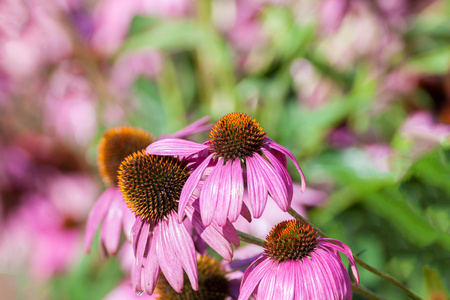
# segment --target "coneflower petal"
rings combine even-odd
[[[160,271],[159,263],[158,262],[156,252],[156,244],[153,239],[153,235],[151,233],[147,243],[149,249],[148,252],[147,257],[144,261],[144,267],[143,272],[144,270],[145,289],[148,294],[152,294],[156,286]]]
[[[91,248],[92,242],[100,223],[107,213],[114,195],[118,191],[118,187],[111,187],[104,191],[91,210],[87,221],[84,242],[86,252],[89,253]]]
[[[273,166],[260,156],[259,154],[255,153],[254,158],[258,163],[257,168],[260,168],[260,172],[263,176],[265,183],[271,196],[277,204],[283,211],[287,211],[290,207],[291,199],[289,201],[285,182],[279,173],[275,170]]]
[[[122,223],[123,211],[121,205],[123,201],[120,193],[114,193],[113,196],[110,207],[103,221],[101,229],[101,239],[103,244],[107,251],[111,255],[115,255],[117,251],[119,245],[122,227]]]
[[[187,231],[183,223],[179,223],[175,220],[176,218],[175,212],[168,217],[168,231],[166,236],[172,240],[171,244],[173,248],[175,254],[189,278],[191,285],[194,290],[198,290],[198,281],[197,266],[197,262],[194,243],[191,236]]]
[[[207,226],[210,224],[215,214],[220,192],[224,193],[222,188],[221,190],[222,183],[223,184],[222,180],[223,160],[219,159],[216,166],[212,171],[205,181],[199,198],[201,214],[204,225]]]
[[[247,181],[250,204],[252,209],[254,219],[255,218],[259,218],[262,214],[266,205],[268,196],[267,192],[267,188],[265,184],[265,180],[261,180],[264,176],[258,166],[258,162],[256,158],[252,157],[246,157],[247,173]]]
[[[184,216],[184,211],[189,202],[191,196],[193,192],[197,186],[202,176],[204,171],[208,165],[214,154],[211,154],[195,169],[186,181],[184,185],[181,193],[179,202],[178,207],[178,215],[180,224],[183,220]]]
[[[154,233],[154,237],[156,244],[156,253],[162,272],[169,283],[173,288],[173,289],[179,293],[181,292],[183,285],[183,270],[181,265],[172,247],[171,242],[172,244],[171,238],[168,233],[169,231],[167,221],[162,220],[155,226]]]
[[[185,140],[177,139],[162,139],[164,140],[159,140],[152,143],[146,148],[146,152],[153,155],[174,156],[189,156],[195,153],[199,152],[208,148],[208,145],[200,144],[193,142]]]
[[[269,138],[264,139],[268,141],[267,145],[271,148],[280,152],[289,157],[294,164],[298,171],[301,177],[301,184],[302,186],[301,191],[304,192],[306,188],[306,180],[304,175],[297,161],[292,153],[286,148],[280,145]]]
[[[242,172],[241,167],[241,163],[239,158],[232,161],[231,168],[231,186],[230,205],[228,214],[228,218],[230,222],[235,222],[238,218],[240,214],[242,209],[244,188]],[[251,216],[250,219],[251,222]]]
[[[273,261],[260,255],[247,269],[244,274],[241,285],[240,294],[238,300],[247,300],[251,295],[257,286],[260,282],[260,280],[270,272],[270,266],[272,265]]]
[[[294,272],[293,265],[292,261],[287,261],[282,263],[283,267],[278,267],[278,280],[281,282],[276,287],[273,299],[277,299],[294,300],[295,273]]]
[[[219,226],[224,226],[228,220],[229,209],[233,200],[235,200],[231,198],[232,171],[232,161],[228,160],[222,167],[222,171],[219,184],[219,189],[217,203],[217,209],[215,209],[215,219]],[[219,159],[218,165],[222,163]]]
[[[258,285],[257,294],[257,298],[263,300],[283,299],[285,298],[276,298],[275,295],[275,291],[277,282],[280,280],[278,276],[279,266],[278,262],[274,261],[267,267],[268,269],[268,276],[264,276],[261,280],[260,284]]]
[[[264,155],[268,158],[270,162],[274,167],[278,174],[280,174],[283,179],[284,182],[287,190],[287,199],[289,207],[290,207],[292,201],[293,195],[293,185],[292,180],[286,168],[269,150],[263,148],[261,149]]]

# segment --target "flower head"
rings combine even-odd
[[[135,256],[134,276],[135,290],[140,293],[146,290],[148,294],[153,294],[160,271],[164,274],[170,286],[179,294],[184,286],[183,272],[184,269],[194,290],[198,290],[198,281],[195,245],[192,237],[184,223],[179,223],[177,214],[178,200],[186,180],[192,171],[188,161],[174,157],[149,155],[144,151],[138,151],[128,156],[121,164],[119,170],[119,187],[126,204],[137,217],[132,230],[132,239]],[[232,256],[232,248],[229,240],[236,242],[237,234],[222,232],[213,226],[206,228],[198,225],[199,219],[192,208],[187,218],[205,241],[211,241],[210,246],[230,261]]]
[[[359,277],[351,250],[342,242],[331,239],[319,237],[313,227],[300,221],[292,220],[282,222],[275,226],[267,237],[265,244],[265,251],[249,266],[243,277],[239,299],[248,299],[253,292],[257,293],[259,299],[352,299],[352,291],[350,277],[339,256],[338,251],[346,255],[349,259],[356,283],[359,284]]]
[[[188,204],[203,175],[209,174],[205,181],[200,193],[200,211],[203,222],[207,227],[214,219],[221,227],[228,221],[232,222],[236,221],[243,208],[243,194],[245,181],[248,191],[250,203],[254,217],[259,218],[262,214],[267,202],[268,194],[272,197],[280,208],[284,211],[288,210],[291,204],[293,193],[292,181],[286,169],[286,155],[292,160],[300,173],[302,180],[302,193],[305,189],[305,179],[296,160],[291,152],[267,137],[263,127],[254,119],[242,113],[230,113],[218,121],[210,131],[209,140],[203,144],[175,139],[165,139],[151,144],[147,149],[148,154],[195,157],[201,161],[187,181],[182,191],[179,206],[179,221],[183,219],[185,209]]]
[[[103,221],[100,237],[102,248],[106,253],[112,255],[116,253],[118,248],[120,239],[122,224],[127,238],[130,234],[132,225],[135,218],[125,204],[119,189],[117,185],[118,181],[118,170],[121,163],[127,156],[148,146],[155,139],[151,134],[141,129],[130,127],[119,127],[108,130],[103,136],[99,142],[98,153],[98,168],[103,180],[109,187],[102,194],[90,212],[86,227],[85,242],[85,249],[88,253],[94,236],[101,222]]]

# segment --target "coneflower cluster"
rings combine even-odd
[[[346,245],[338,241],[320,237],[313,227],[298,220],[285,221],[275,226],[267,237],[264,250],[250,265],[238,281],[241,285],[240,292],[232,288],[237,279],[227,275],[233,273],[231,269],[225,272],[225,261],[231,262],[233,255],[233,246],[239,246],[239,236],[232,223],[243,217],[249,220],[262,217],[267,201],[274,201],[283,212],[290,209],[293,196],[293,182],[287,170],[287,157],[293,162],[301,177],[301,192],[305,191],[305,178],[293,154],[269,138],[261,125],[254,119],[244,113],[230,113],[210,127],[198,122],[181,131],[182,135],[155,140],[151,134],[139,129],[128,127],[116,128],[106,132],[99,144],[99,171],[106,184],[110,186],[102,195],[90,214],[86,231],[86,250],[90,248],[95,232],[102,221],[100,242],[106,254],[115,254],[120,243],[121,227],[132,244],[134,255],[134,263],[131,276],[134,292],[140,296],[144,291],[158,299],[246,299],[253,297],[260,299],[352,299],[351,278],[339,258],[338,250],[348,256],[357,285],[359,280],[351,251]],[[201,144],[179,138],[205,129],[211,128],[208,140]],[[204,254],[211,248],[225,260],[221,264]],[[249,202],[244,203],[244,193]]]

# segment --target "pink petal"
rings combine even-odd
[[[273,263],[271,259],[267,258],[262,255],[260,255],[247,269],[244,274],[242,281],[240,290],[240,294],[238,300],[247,300],[251,295],[264,276],[268,276],[270,272],[270,267]]]
[[[99,198],[91,210],[87,221],[84,241],[85,247],[85,251],[89,254],[92,242],[92,241],[98,228],[101,221],[106,214],[111,204],[112,198],[113,200],[114,193],[118,192],[118,188],[112,187],[105,190]]]
[[[109,210],[106,215],[106,217],[103,221],[101,232],[101,240],[106,250],[109,255],[115,255],[117,251],[119,245],[121,234],[122,226],[122,222],[123,212],[121,208],[121,202],[123,202],[122,197],[120,193],[114,193]]]
[[[182,223],[184,216],[184,211],[186,207],[193,192],[197,186],[202,176],[205,169],[208,165],[214,154],[210,154],[193,172],[186,181],[183,187],[180,197],[178,209],[179,222]]]
[[[179,156],[189,156],[195,153],[199,152],[208,148],[208,145],[199,144],[194,142],[189,141],[180,139],[164,139],[162,140],[158,140],[152,143],[145,149],[148,154],[158,155]]]
[[[209,116],[206,116],[194,122],[175,133],[165,136],[161,136],[157,139],[174,138],[182,138],[192,134],[204,131],[209,131],[212,127],[212,125],[204,125],[209,122],[210,118]]]
[[[233,249],[230,243],[223,234],[220,233],[221,228],[214,226],[214,223],[207,227],[204,226],[200,215],[198,211],[194,211],[191,206],[187,213],[190,218],[195,230],[206,243],[213,249],[222,257],[226,260],[230,262],[232,261],[233,253]]]
[[[294,298],[295,280],[295,275],[293,267],[294,262],[290,261],[286,261],[279,265],[278,274],[278,279],[280,283],[276,287],[274,295],[274,299],[280,299],[293,300],[299,298]]]
[[[355,279],[355,286],[358,286],[360,281],[359,278],[359,274],[354,260],[353,255],[351,250],[347,245],[340,241],[328,238],[321,238],[320,240],[325,242],[323,243],[319,243],[325,247],[329,247],[331,248],[339,251],[346,255],[349,260],[351,268],[352,271]]]
[[[150,235],[148,240],[147,245],[149,245],[149,250],[146,258],[144,261],[144,271],[145,289],[148,294],[152,294],[156,286],[160,271],[159,263],[158,262],[156,252],[156,244],[153,239],[153,235]]]
[[[242,171],[240,159],[236,159],[232,161],[231,170],[231,194],[230,205],[229,209],[228,218],[231,222],[235,222],[238,218],[240,213],[241,213],[243,201],[243,193],[244,189]],[[251,222],[251,215],[250,220]]]
[[[242,202],[242,208],[240,213],[248,222],[252,222],[252,217],[250,211],[245,203],[246,202]]]
[[[287,191],[285,183],[281,175],[276,172],[273,166],[260,156],[259,154],[255,153],[254,158],[258,161],[257,168],[259,167],[261,171],[260,172],[263,176],[266,185],[271,196],[277,204],[283,211],[287,211],[290,207],[291,201],[292,199],[288,200],[287,195]]]
[[[231,196],[231,191],[232,171],[231,167],[232,161],[228,160],[224,166],[222,166],[222,173],[218,183],[219,187],[217,205],[217,209],[215,209],[215,219],[219,226],[224,226],[228,220],[228,214],[230,206],[230,202],[232,201]],[[222,159],[219,158],[218,165],[222,164]],[[207,222],[206,224],[211,224]]]
[[[256,158],[252,157],[246,157],[247,174],[248,178],[247,183],[250,203],[252,208],[253,216],[255,218],[259,218],[262,214],[266,205],[268,196],[267,192],[267,188],[263,179],[264,177],[261,171],[258,167],[258,162]]]
[[[176,220],[177,217],[175,213],[172,213],[169,217],[168,223],[168,227],[169,231],[165,234],[168,238],[172,239],[172,246],[174,251],[177,258],[180,262],[188,277],[194,290],[198,290],[198,284],[197,263],[195,250],[194,243],[191,236],[186,229],[183,223],[179,224]]]
[[[287,189],[287,200],[289,203],[289,207],[293,197],[293,185],[292,180],[285,166],[281,165],[283,164],[268,150],[263,148],[261,149],[263,153],[269,160],[274,167],[278,174],[280,174],[283,179],[284,182]]]
[[[276,285],[279,280],[278,277],[279,264],[276,262],[270,265],[270,269],[268,266],[268,274],[262,278],[258,286],[257,297],[258,299],[265,300],[282,299],[286,299],[284,298],[277,298],[274,296],[275,290]],[[281,284],[283,283],[278,283]]]
[[[203,222],[205,226],[208,226],[211,222],[215,214],[216,207],[220,196],[220,192],[224,192],[220,188],[222,184],[222,170],[224,169],[222,157],[217,163],[215,167],[211,173],[207,178],[202,188],[199,200],[200,200],[200,210]]]
[[[150,223],[142,220],[138,217],[137,222],[142,223],[139,234],[138,233],[136,246],[135,263],[134,269],[136,288],[135,286],[136,292],[143,292],[141,284],[141,277],[144,257],[149,235],[150,229]]]
[[[159,264],[163,274],[169,283],[176,292],[180,293],[182,289],[183,285],[183,270],[181,265],[172,247],[171,242],[171,238],[168,234],[169,231],[168,226],[168,222],[162,219],[155,227],[154,233],[154,237],[156,244],[156,253]]]
[[[271,148],[272,148],[284,154],[289,157],[296,167],[301,177],[301,181],[302,187],[301,191],[304,192],[306,188],[306,180],[302,171],[297,161],[292,153],[286,148],[276,143],[272,140],[268,138],[265,139],[269,141],[267,145]]]

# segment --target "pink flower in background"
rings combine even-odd
[[[259,299],[283,299],[287,300],[302,299],[333,299],[337,300],[352,299],[352,284],[348,273],[339,256],[338,251],[346,255],[350,262],[351,267],[357,286],[359,282],[359,277],[351,250],[342,242],[327,238],[318,237],[314,229],[308,225],[296,220],[291,220],[280,223],[274,227],[266,239],[264,252],[249,266],[244,275],[238,300],[244,300],[249,298],[254,291]]]
[[[55,132],[59,138],[68,142],[72,142],[79,146],[86,146],[91,142],[96,132],[97,126],[95,94],[90,84],[84,76],[84,71],[80,66],[73,62],[65,61],[59,65],[59,67],[50,79],[46,98],[45,115],[45,122],[50,132]]]
[[[292,199],[292,181],[286,169],[286,155],[293,161],[302,178],[302,193],[305,189],[305,179],[296,160],[290,151],[266,137],[262,127],[254,119],[242,113],[230,113],[217,122],[210,132],[210,140],[202,144],[175,139],[168,139],[157,141],[147,147],[147,153],[158,155],[189,156],[206,157],[187,180],[182,192],[178,209],[180,222],[184,215],[184,209],[190,202],[191,197],[206,169],[211,165],[212,171],[206,179],[200,193],[200,211],[203,222],[207,227],[215,219],[220,226],[226,225],[227,221],[235,222],[239,216],[243,207],[244,177],[248,187],[249,200],[254,218],[259,218],[262,214],[266,205],[269,193],[280,208],[285,212],[289,209]],[[267,160],[261,156],[266,155]]]
[[[327,33],[332,33],[336,31],[340,26],[348,10],[350,5],[349,0],[323,0],[320,5],[320,11],[319,9],[320,16],[321,26],[323,30]]]

